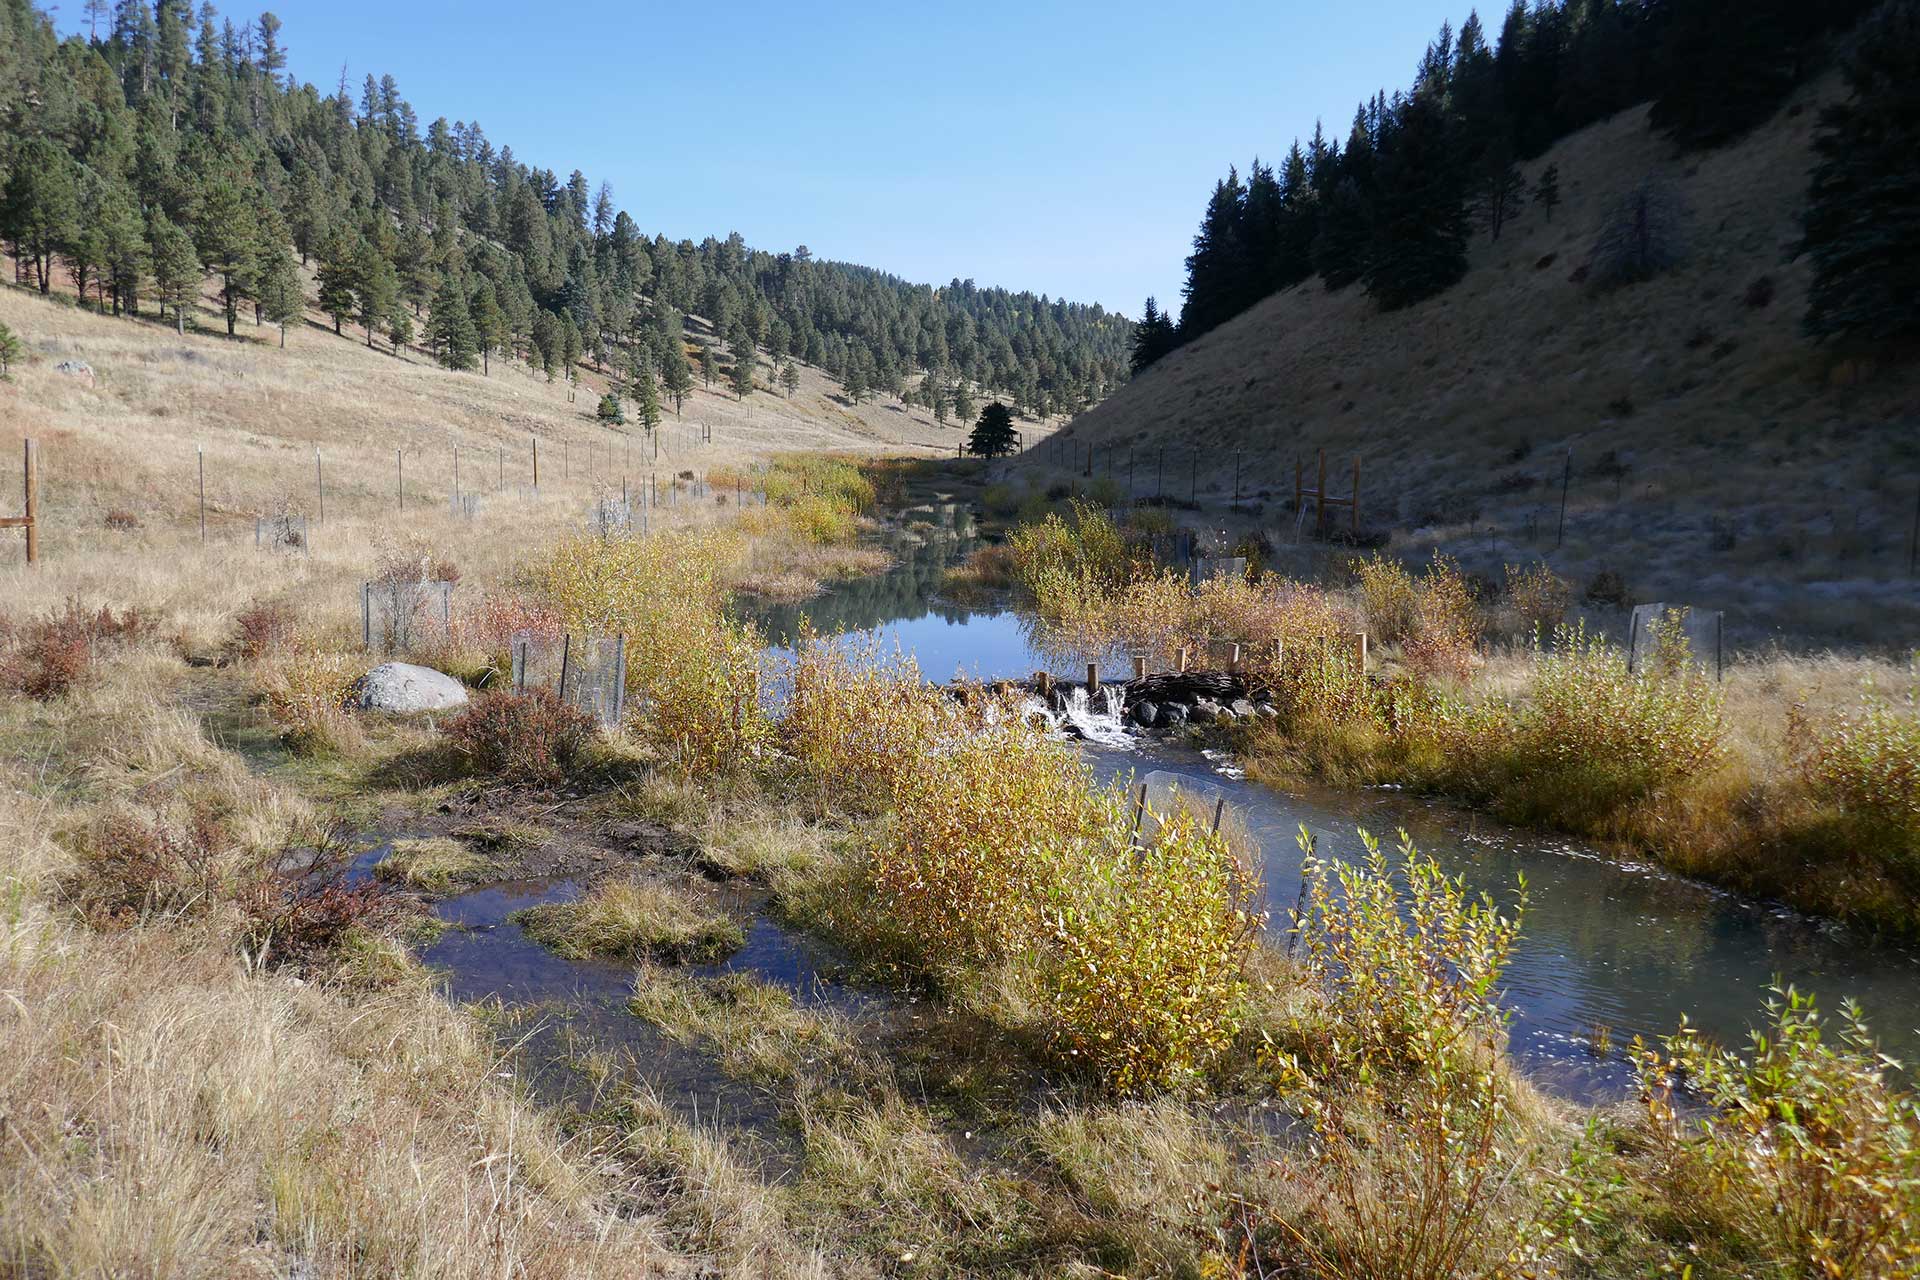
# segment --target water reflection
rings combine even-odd
[[[1504,902],[1522,873],[1531,897],[1523,935],[1506,978],[1506,1001],[1515,1012],[1512,1041],[1515,1054],[1549,1085],[1580,1098],[1616,1094],[1629,1082],[1619,1054],[1637,1034],[1651,1039],[1674,1030],[1682,1016],[1729,1045],[1743,1045],[1776,975],[1818,994],[1828,1009],[1850,996],[1859,1000],[1887,1052],[1910,1059],[1920,1048],[1920,955],[1873,943],[1850,930],[1737,897],[1648,866],[1621,864],[1573,843],[1507,830],[1455,810],[1390,792],[1283,792],[1218,776],[1212,763],[1195,752],[1160,744],[1135,752],[1088,751],[1101,777],[1157,770],[1221,787],[1263,849],[1267,899],[1277,934],[1299,897],[1301,853],[1295,837],[1302,823],[1315,835],[1321,854],[1359,858],[1358,827],[1390,840],[1401,827],[1446,869]],[[1586,1051],[1594,1031],[1604,1026],[1612,1035],[1616,1056],[1599,1060]]]

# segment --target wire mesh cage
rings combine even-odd
[[[1247,571],[1247,559],[1243,556],[1229,557],[1196,557],[1191,563],[1190,576],[1195,584],[1216,580],[1244,579]]]
[[[444,642],[450,635],[452,581],[404,581],[382,580],[362,583],[363,643],[370,651],[393,653]]]
[[[624,719],[626,704],[626,642],[624,636],[574,638],[570,633],[557,636],[524,631],[516,631],[510,639],[513,686],[517,692],[539,687],[553,691],[563,701],[590,716],[604,729],[617,729]]]
[[[632,532],[634,527],[633,507],[630,501],[623,499],[603,498],[595,501],[588,511],[586,517],[586,530],[595,536],[604,538]]]
[[[272,516],[257,516],[255,523],[255,544],[257,549],[296,554],[311,554],[308,517],[282,512]]]
[[[1632,611],[1628,636],[1628,666],[1630,671],[1638,671],[1654,660],[1660,649],[1663,629],[1685,649],[1677,655],[1712,672],[1717,680],[1722,678],[1724,669],[1724,612],[1717,610],[1704,610],[1661,601],[1636,606]]]
[[[1182,810],[1191,815],[1203,829],[1222,835],[1232,851],[1250,866],[1256,865],[1261,849],[1244,812],[1229,800],[1227,789],[1204,780],[1157,769],[1136,780],[1132,787],[1134,844],[1149,849]]]
[[[471,521],[477,518],[483,509],[484,504],[481,495],[468,493],[460,493],[449,496],[449,512],[452,517]]]

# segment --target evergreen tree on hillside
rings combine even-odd
[[[1765,121],[1817,64],[1822,34],[1844,28],[1868,9],[1872,0],[1824,0],[1816,5],[1800,0],[1667,0],[1668,20],[1654,60],[1652,78],[1655,95],[1649,121],[1688,149],[1713,146],[1735,139]]]
[[[1468,216],[1459,164],[1437,88],[1429,85],[1394,108],[1378,148],[1377,196],[1372,219],[1372,235],[1363,277],[1369,294],[1385,309],[1404,307],[1437,294],[1458,281],[1467,271]]]
[[[638,370],[634,383],[634,394],[640,419],[646,430],[651,432],[657,429],[662,419],[661,401],[652,371],[644,366]]]
[[[1533,192],[1532,200],[1544,210],[1547,221],[1551,222],[1554,210],[1561,201],[1559,172],[1557,163],[1550,163],[1543,170]]]
[[[156,210],[151,216],[148,235],[151,268],[157,299],[162,306],[173,308],[177,331],[183,334],[185,313],[200,285],[202,278],[199,262],[191,238],[185,230],[169,220],[164,212]]]
[[[1372,213],[1357,181],[1351,177],[1342,177],[1332,190],[1321,215],[1319,231],[1313,246],[1313,265],[1328,291],[1338,291],[1360,279],[1365,271],[1368,249],[1372,239],[1371,226]]]
[[[443,367],[454,370],[471,370],[480,351],[481,339],[465,294],[458,281],[450,274],[441,283],[432,300],[429,322],[429,336],[437,360]]]
[[[497,295],[491,282],[482,279],[475,290],[469,309],[473,322],[482,362],[483,375],[490,375],[490,357],[492,352],[505,349],[508,339],[507,317],[497,301]]]
[[[791,400],[800,383],[800,376],[798,368],[793,359],[789,357],[783,361],[780,371],[780,380],[786,392],[787,398]]]
[[[234,336],[239,302],[256,294],[259,239],[255,203],[239,182],[223,175],[207,183],[200,195],[192,234],[205,270],[221,277],[224,312],[228,336]]]
[[[710,344],[703,342],[700,346],[699,365],[703,384],[710,389],[714,379],[718,373],[718,367],[717,360]]]
[[[1013,417],[1006,405],[997,400],[985,407],[971,432],[967,444],[968,451],[977,456],[989,458],[1010,453],[1013,449],[1016,437]]]
[[[303,280],[289,244],[283,240],[261,247],[260,288],[259,297],[266,319],[278,326],[280,333],[280,347],[286,347],[286,325],[297,321],[304,315],[306,302]]]
[[[318,250],[319,262],[316,274],[319,309],[332,318],[335,334],[341,334],[344,322],[353,316],[359,288],[360,248],[342,229],[336,228],[330,231]]]
[[[24,345],[5,323],[0,323],[0,379],[10,379],[11,365],[20,359]]]
[[[1249,265],[1243,238],[1244,190],[1236,169],[1230,168],[1228,176],[1217,184],[1186,262],[1187,279],[1180,326],[1189,339],[1209,331],[1238,312],[1246,287],[1245,280]]]
[[[683,344],[676,335],[672,340],[664,359],[662,379],[666,392],[674,402],[676,418],[680,416],[684,400],[691,395],[693,388],[693,376]]]
[[[1889,0],[1863,24],[1843,66],[1849,96],[1822,111],[1814,145],[1818,160],[1810,180],[1803,246],[1815,269],[1804,326],[1815,338],[1855,347],[1894,343],[1920,336],[1920,149],[1920,0]]]
[[[356,290],[355,318],[365,331],[367,347],[373,347],[375,329],[383,327],[390,314],[399,303],[399,285],[398,276],[390,261],[372,243],[363,241],[358,249],[355,268]]]
[[[1150,295],[1145,302],[1141,319],[1136,326],[1131,362],[1131,372],[1136,375],[1157,361],[1173,349],[1177,342],[1176,332],[1172,323],[1158,308],[1156,299]]]
[[[964,380],[955,383],[953,391],[953,398],[956,417],[963,422],[974,416],[974,400]]]
[[[737,349],[730,377],[730,384],[736,395],[736,399],[742,400],[754,390],[754,376],[756,360],[752,345],[748,344]]]
[[[0,204],[0,232],[15,246],[16,258],[31,261],[40,293],[48,294],[51,286],[53,260],[73,234],[79,215],[77,168],[64,150],[45,138],[31,138],[15,157]]]

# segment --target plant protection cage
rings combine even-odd
[[[513,688],[521,693],[532,687],[553,690],[561,700],[593,718],[603,729],[617,729],[623,721],[626,705],[626,637],[574,637],[569,633],[556,636],[523,630],[514,633],[510,640]]]
[[[364,581],[362,591],[363,643],[368,650],[393,653],[447,640],[450,634],[452,581],[405,580]]]
[[[1683,605],[1656,602],[1637,606],[1632,610],[1628,638],[1628,667],[1635,672],[1652,660],[1660,647],[1660,628],[1664,625],[1673,628],[1672,634],[1685,648],[1684,658],[1712,672],[1718,681],[1724,675],[1724,612],[1717,610],[1702,610]]]

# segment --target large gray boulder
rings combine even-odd
[[[466,687],[452,677],[433,669],[413,664],[392,662],[375,667],[354,684],[349,694],[349,704],[360,709],[400,714],[447,710],[463,707],[470,701]]]

